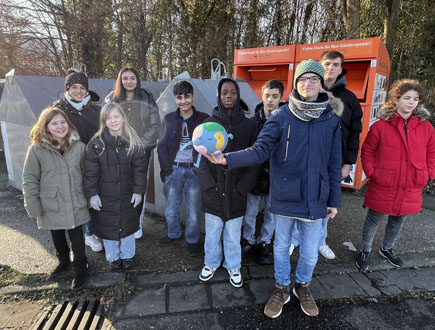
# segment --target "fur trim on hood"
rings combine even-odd
[[[397,114],[395,108],[386,107],[382,107],[378,112],[376,116],[378,118],[383,120],[387,120],[393,116]],[[428,120],[431,116],[431,114],[429,110],[423,105],[418,105],[416,109],[413,111],[413,115],[418,117],[422,120]]]
[[[344,109],[344,105],[342,101],[338,98],[334,96],[333,95],[331,92],[325,91],[328,95],[330,100],[329,103],[333,111],[333,113],[339,117],[343,114]]]

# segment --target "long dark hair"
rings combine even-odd
[[[133,99],[136,100],[141,100],[141,83],[140,78],[138,73],[134,68],[130,67],[124,67],[126,68],[122,68],[119,72],[114,86],[113,95],[112,101],[119,102],[117,103],[122,102],[126,100],[126,94],[125,89],[122,83],[122,74],[125,72],[132,72],[136,76],[137,84],[134,92],[134,96]]]

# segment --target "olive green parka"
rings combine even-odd
[[[24,164],[22,179],[23,192],[24,198],[24,206],[30,218],[37,218],[37,224],[39,229],[57,230],[66,230],[75,228],[89,221],[90,217],[88,209],[87,201],[83,193],[81,163],[85,149],[85,145],[74,136],[72,136],[69,147],[64,151],[63,155],[54,147],[45,140],[40,148],[34,145],[30,145],[28,149]]]

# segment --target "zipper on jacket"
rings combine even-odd
[[[286,148],[284,162],[286,161],[288,154],[289,141],[290,135],[290,128],[291,128],[289,124],[288,126],[288,130],[286,142]]]

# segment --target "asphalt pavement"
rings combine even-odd
[[[242,272],[245,282],[242,288],[236,289],[229,284],[226,272],[221,268],[210,282],[203,283],[197,278],[203,265],[203,254],[195,259],[188,255],[186,244],[183,239],[165,248],[158,247],[158,240],[166,235],[166,224],[161,217],[147,213],[144,225],[144,236],[137,241],[135,263],[131,271],[119,273],[110,272],[103,253],[94,253],[87,247],[90,274],[86,294],[92,294],[93,290],[127,283],[132,289],[130,295],[121,301],[111,301],[106,310],[107,328],[122,329],[198,329],[255,328],[273,327],[273,323],[262,315],[262,309],[273,289],[273,266],[260,266],[253,255],[243,261]],[[361,244],[361,234],[366,212],[362,205],[363,198],[362,193],[345,190],[343,194],[343,205],[336,218],[329,221],[327,242],[338,257],[333,260],[327,260],[320,256],[312,284],[312,293],[319,305],[320,314],[334,306],[344,306],[349,300],[364,303],[383,303],[385,299],[409,297],[416,293],[422,294],[435,292],[435,238],[433,226],[435,219],[435,197],[426,195],[423,211],[409,217],[396,244],[395,251],[404,261],[403,269],[396,269],[376,253],[381,241],[385,224],[380,227],[375,238],[369,273],[360,273],[354,263]],[[48,274],[55,266],[56,262],[49,232],[37,230],[35,219],[28,218],[24,209],[21,192],[9,186],[4,162],[0,162],[0,265],[5,265],[25,274]],[[0,328],[26,328],[34,322],[37,314],[44,307],[35,302],[5,300],[9,303],[0,305]],[[30,292],[44,292],[48,290],[69,290],[70,281],[65,279],[58,282],[46,281],[18,286],[5,286],[0,288],[0,297],[19,297]],[[298,317],[304,317],[293,296],[291,302],[284,308],[282,318],[297,313]],[[232,311],[244,320],[247,315],[256,315],[237,327],[232,327],[222,317],[229,321]],[[296,249],[292,262],[296,259],[298,253]]]

